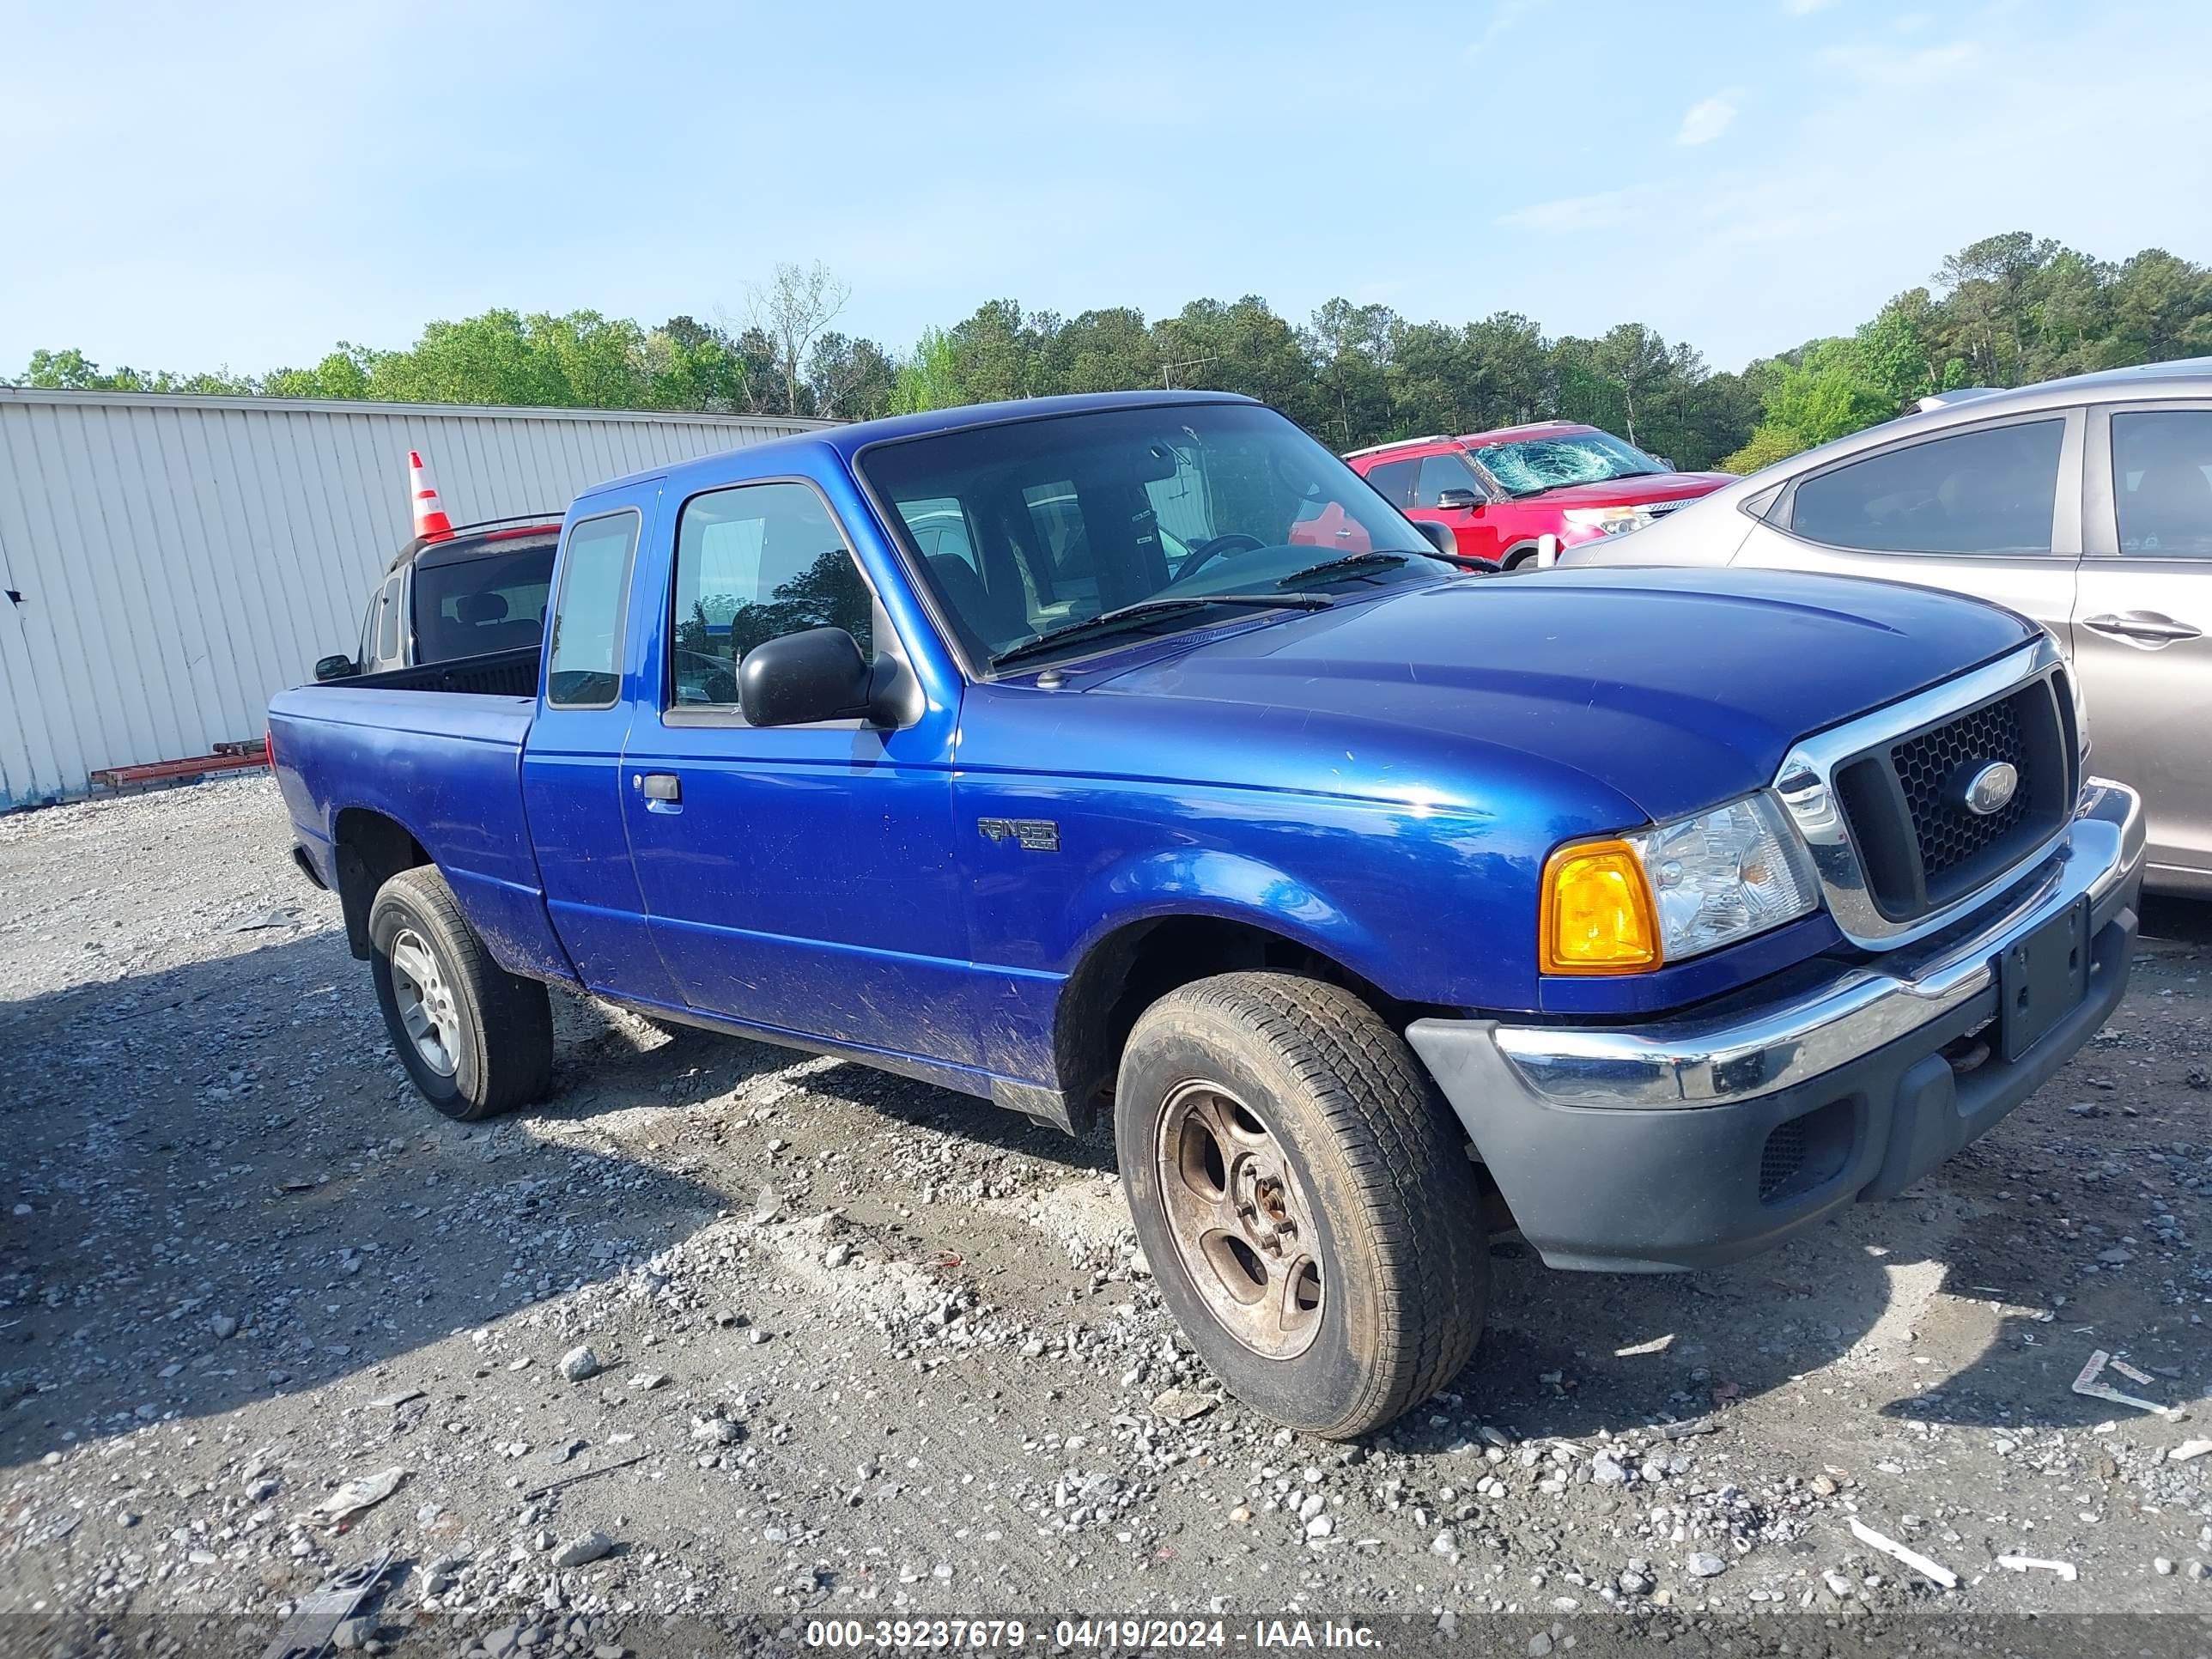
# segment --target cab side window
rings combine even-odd
[[[621,644],[630,568],[641,521],[636,512],[627,510],[580,522],[573,527],[562,555],[546,672],[548,704],[574,708],[608,707],[617,699],[622,667]]]
[[[1795,534],[1820,544],[1848,550],[1949,554],[2026,554],[2051,552],[2063,421],[2062,417],[1966,432],[1892,448],[1808,479],[1796,486],[1790,527]]]
[[[2203,557],[2212,555],[2212,410],[2172,410],[2113,414],[2111,427],[2114,498],[2119,546],[2124,553],[2140,557]]]
[[[378,619],[375,648],[380,667],[393,665],[398,662],[401,651],[400,623],[401,618],[400,591],[404,577],[397,574],[389,579],[380,592],[379,603],[380,609]]]
[[[1443,490],[1480,491],[1480,483],[1468,464],[1458,454],[1447,452],[1427,456],[1420,461],[1415,502],[1418,507],[1434,508]]]
[[[1370,469],[1364,475],[1368,482],[1394,507],[1403,509],[1414,505],[1413,494],[1423,462],[1418,459],[1384,462]]]
[[[854,637],[865,659],[873,657],[872,600],[842,532],[819,495],[804,483],[778,483],[740,486],[696,495],[684,507],[677,538],[672,627],[672,707],[735,710],[738,701],[735,671],[747,652],[773,638],[819,626],[841,627]],[[955,514],[944,520],[939,559],[964,564],[974,556],[966,544],[964,524]]]

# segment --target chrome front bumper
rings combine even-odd
[[[1499,1054],[1525,1086],[1541,1098],[1566,1106],[1674,1108],[1702,1106],[1757,1097],[1843,1065],[1943,1016],[1990,988],[1999,955],[2087,895],[2092,902],[2092,931],[2105,921],[2099,901],[2118,899],[2142,871],[2146,837],[2138,795],[2110,780],[2093,779],[2085,787],[2067,841],[1996,918],[1969,921],[1869,964],[1837,971],[1774,1002],[1771,988],[1761,988],[1756,1008],[1716,1012],[1632,1030],[1498,1024],[1490,1033]]]
[[[1406,1032],[1530,1242],[1553,1267],[1607,1271],[1662,1271],[1714,1266],[1771,1247],[1852,1201],[1893,1196],[1989,1129],[2039,1088],[2100,1027],[2125,993],[2146,842],[2137,797],[2123,785],[2091,780],[2061,845],[2006,895],[1944,932],[1851,964],[1818,957],[1680,1018],[1606,1029],[1452,1019],[1416,1020]],[[2012,946],[2078,905],[2089,911],[2085,995],[2037,1041],[2009,1058],[1972,1040],[1996,1022],[2002,984],[1997,965]]]

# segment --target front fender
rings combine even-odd
[[[1070,973],[1105,937],[1136,923],[1170,917],[1202,917],[1250,925],[1287,939],[1337,962],[1384,988],[1393,975],[1389,956],[1370,930],[1312,882],[1259,859],[1225,849],[1192,845],[1157,849],[1097,872],[1072,897],[1071,913],[1091,919],[1061,968]]]

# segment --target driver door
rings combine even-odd
[[[1498,532],[1488,510],[1489,498],[1479,477],[1459,453],[1444,450],[1420,459],[1413,483],[1413,505],[1405,511],[1408,520],[1442,523],[1452,531],[1457,550],[1462,556],[1495,565],[1503,553]]]

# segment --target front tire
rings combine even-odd
[[[494,962],[434,866],[405,870],[388,879],[372,902],[368,921],[375,988],[393,1048],[416,1088],[437,1111],[458,1121],[474,1122],[541,1098],[550,1086],[553,1047],[550,1003],[544,984],[508,974]]]
[[[1291,1427],[1328,1437],[1349,1438],[1382,1426],[1437,1391],[1462,1368],[1479,1339],[1487,1297],[1487,1250],[1481,1193],[1456,1123],[1402,1040],[1352,993],[1317,981],[1279,973],[1236,973],[1194,982],[1165,996],[1139,1017],[1123,1054],[1115,1098],[1116,1149],[1139,1237],[1166,1303],[1200,1354],[1239,1398]]]

